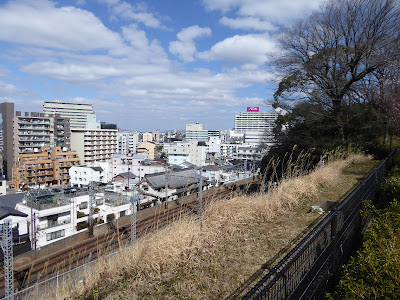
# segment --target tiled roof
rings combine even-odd
[[[186,169],[177,171],[169,172],[168,177],[168,187],[173,189],[182,188],[190,185],[199,183],[200,179],[200,175],[193,169]],[[147,174],[144,177],[150,186],[154,189],[159,189],[165,187],[165,172],[159,172],[161,173]],[[207,181],[207,178],[203,177],[203,181]]]
[[[14,216],[27,217],[28,215],[12,208],[5,206],[0,206],[0,220],[1,220],[9,216]]]

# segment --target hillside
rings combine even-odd
[[[244,291],[254,283],[260,275],[276,262],[284,254],[281,250],[294,245],[293,241],[306,230],[308,226],[320,218],[319,214],[309,212],[310,206],[323,199],[340,200],[378,163],[367,156],[352,155],[347,158],[332,161],[308,175],[304,175],[298,170],[280,183],[278,188],[271,191],[267,194],[259,194],[247,196],[238,196],[214,204],[206,210],[201,220],[191,219],[182,219],[157,233],[140,240],[134,248],[125,249],[110,259],[104,259],[98,263],[96,274],[78,286],[64,286],[58,293],[57,298],[90,299],[215,299],[226,298],[239,289]],[[253,281],[246,282],[254,273]]]

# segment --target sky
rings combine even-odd
[[[116,124],[122,129],[143,131],[184,129],[186,124],[200,122],[207,130],[226,130],[234,127],[234,117],[249,106],[260,106],[260,111],[271,111],[266,101],[271,100],[278,81],[277,74],[269,68],[270,61],[279,53],[275,40],[281,31],[298,20],[306,17],[321,4],[322,0],[158,0],[136,1],[106,0],[69,0],[60,1],[38,0],[0,1],[0,101],[14,101],[15,110],[41,112],[44,101],[60,100],[66,102],[93,104],[98,121]]]

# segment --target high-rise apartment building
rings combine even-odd
[[[70,103],[62,102],[58,100],[52,102],[47,102],[49,101],[44,102],[43,108],[43,112],[46,113],[58,114],[62,117],[70,119],[70,124],[71,128],[86,128],[87,123],[91,121],[95,115],[92,104]]]
[[[18,158],[18,155],[28,153],[36,153],[40,152],[41,147],[52,147],[59,146],[64,151],[70,151],[70,126],[69,119],[63,118],[58,115],[34,112],[22,114],[20,111],[16,111],[13,121],[13,125],[14,133],[13,137],[14,153],[14,161],[16,162]]]
[[[97,129],[71,128],[71,149],[77,152],[81,160],[81,164],[91,164],[95,162],[104,161],[108,159],[111,159],[113,154],[117,153],[118,149],[117,130],[107,129]]]
[[[195,124],[186,124],[186,141],[208,141],[208,130],[203,130],[203,128],[202,124],[197,123]]]
[[[130,154],[136,154],[136,150],[138,141],[138,133],[136,132],[118,132],[117,136],[118,140],[118,153],[125,155]]]

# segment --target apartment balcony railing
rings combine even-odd
[[[70,218],[67,219],[58,221],[48,221],[48,223],[46,224],[39,224],[37,227],[38,230],[42,230],[55,227],[60,226],[67,224],[70,224],[71,222]]]

